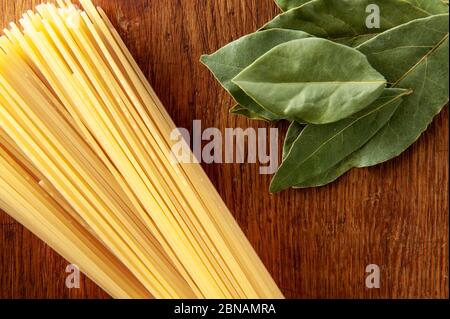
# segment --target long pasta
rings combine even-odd
[[[23,15],[19,26],[12,23],[0,40],[0,121],[1,169],[0,206],[24,224],[68,259],[80,265],[85,273],[116,298],[145,298],[151,296],[158,298],[283,298],[281,293],[199,164],[177,164],[172,161],[170,134],[176,127],[104,12],[87,0],[80,0],[84,12],[68,1],[41,5]],[[71,254],[69,247],[77,246],[78,250]],[[65,238],[62,244],[57,238]]]

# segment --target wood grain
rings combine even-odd
[[[276,195],[268,195],[270,176],[258,175],[258,165],[244,164],[203,165],[205,169],[285,295],[290,298],[449,298],[448,279],[448,153],[448,108],[446,108],[426,133],[414,146],[399,158],[378,167],[353,171],[333,185],[318,189],[289,191]],[[227,127],[270,127],[271,125],[247,120],[228,115],[228,109],[233,103],[208,72],[198,61],[200,54],[212,52],[229,42],[255,30],[279,12],[271,0],[169,0],[163,1],[95,0],[109,15],[158,94],[179,126],[191,129],[193,120],[201,119],[203,127],[216,127],[223,131]],[[5,214],[0,213],[0,298],[109,298],[88,279],[83,278],[81,289],[69,290],[64,286],[66,261]],[[0,0],[0,15],[3,25],[12,20],[17,20],[22,12],[34,6],[39,1],[25,0]],[[365,288],[365,269],[367,264],[378,264],[381,268],[381,288],[372,290]],[[280,124],[282,131],[286,131],[286,124]]]

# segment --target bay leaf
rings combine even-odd
[[[278,45],[284,43],[294,40],[310,37],[311,36],[301,31],[277,29],[272,29],[247,35],[227,45],[210,55],[205,55],[201,57],[201,62],[212,72],[215,77],[221,84],[233,97],[240,106],[239,111],[231,111],[245,116],[250,115],[251,118],[262,119],[269,121],[275,121],[285,119],[283,116],[277,115],[263,108],[232,82],[232,79],[262,55]]]
[[[287,132],[286,135],[284,143],[283,148],[282,160],[284,161],[287,157],[292,147],[300,134],[305,127],[306,126],[296,121],[293,121],[289,127]]]
[[[449,26],[448,13],[414,21],[380,35],[359,47],[358,50],[365,54],[373,66],[385,75],[388,80],[395,87],[411,88],[415,93],[406,98],[387,125],[383,130],[378,133],[362,151],[360,157],[360,166],[372,166],[389,160],[401,154],[418,139],[427,128],[434,118],[449,101],[449,51],[448,32]],[[384,152],[377,152],[380,148]]]
[[[448,13],[414,21],[386,32],[362,45],[359,49],[366,54],[375,67],[385,74],[389,81],[398,87],[407,87],[414,90],[413,94],[405,98],[388,123],[366,144],[362,148],[328,171],[298,185],[303,188],[321,186],[333,182],[352,168],[361,168],[376,165],[396,157],[402,153],[418,139],[435,117],[449,101],[448,24]]]
[[[373,102],[383,91],[386,85],[384,77],[369,64],[365,56],[355,49],[323,39],[315,38],[308,38],[292,41],[279,45],[262,56],[236,76],[232,81],[236,84],[250,97],[267,110],[283,118],[292,119],[307,123],[320,124],[335,122],[347,117],[363,109]]]
[[[261,112],[254,112],[249,109],[238,104],[236,105],[230,109],[230,113],[236,115],[240,115],[252,120],[269,121],[268,119],[264,118],[261,116]]]
[[[312,0],[275,0],[276,4],[277,2],[278,7],[284,11],[287,11],[291,9],[296,8],[307,3],[311,1]]]
[[[435,15],[447,13],[449,12],[448,2],[446,3],[445,1],[439,0],[404,0],[425,11],[431,16],[431,15]]]
[[[403,0],[408,2],[421,9],[428,13],[430,16],[433,15],[445,13],[448,13],[448,2],[441,0]],[[279,8],[283,10],[283,11],[287,11],[292,9],[297,8],[313,0],[275,0]]]
[[[366,109],[350,117],[335,123],[323,125],[308,125],[299,133],[296,139],[292,143],[292,135],[288,133],[284,161],[275,175],[270,186],[270,192],[276,192],[297,185],[329,170],[367,142],[372,137],[386,124],[401,102],[403,96],[408,95],[410,91],[399,89],[385,89],[382,95]],[[291,128],[290,133],[295,134],[300,131],[300,127],[296,125]]]
[[[313,0],[300,7],[288,11],[279,15],[265,25],[262,29],[280,28],[285,29],[300,30],[315,36],[328,39],[333,41],[351,46],[356,46],[368,40],[375,35],[399,25],[406,23],[419,18],[423,18],[439,12],[442,8],[435,3],[430,5],[425,3],[429,1],[399,0]],[[369,15],[366,11],[367,5],[377,5],[380,10],[380,28],[367,28],[366,20]],[[430,2],[440,1],[438,0],[432,0]]]

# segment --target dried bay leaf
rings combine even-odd
[[[415,142],[426,129],[435,117],[449,101],[449,53],[448,32],[449,26],[448,13],[414,21],[380,35],[357,48],[366,55],[373,66],[385,75],[388,80],[395,87],[410,88],[415,92],[406,98],[385,128],[366,145],[363,152],[366,156],[361,156],[361,165],[366,166],[376,165],[391,159],[399,155]],[[377,152],[376,149],[382,149],[384,152]]]
[[[381,129],[366,145],[330,170],[296,186],[304,188],[321,186],[332,182],[352,168],[361,168],[376,165],[394,158],[402,153],[418,139],[435,117],[448,102],[449,96],[448,27],[448,13],[414,21],[386,32],[362,45],[359,49],[366,54],[375,67],[385,74],[388,80],[396,86],[412,88],[414,92],[405,98],[386,126]]]
[[[231,113],[240,114],[255,119],[263,119],[269,121],[275,121],[285,119],[285,117],[277,115],[263,108],[240,89],[237,85],[232,82],[232,79],[262,55],[278,45],[290,41],[309,37],[311,36],[301,31],[291,30],[274,29],[261,32],[257,32],[243,37],[227,45],[210,55],[205,55],[201,57],[201,61],[214,75],[221,84],[233,97],[239,105],[238,109],[232,108]]]
[[[269,191],[276,192],[303,183],[320,174],[326,172],[362,146],[371,138],[387,123],[405,95],[410,94],[410,91],[399,89],[385,89],[382,95],[366,109],[350,117],[335,123],[323,125],[308,125],[302,130],[300,125],[296,124],[291,125],[286,139],[284,153],[284,160],[272,181]]]
[[[302,131],[305,127],[306,126],[296,121],[293,121],[289,127],[287,132],[286,135],[283,147],[283,151],[282,158],[283,161],[287,158],[292,147],[295,142]]]
[[[435,15],[447,13],[449,12],[448,1],[446,4],[444,1],[440,0],[404,0],[412,4],[428,13],[430,15]]]
[[[375,35],[392,28],[398,26],[416,19],[427,17],[433,14],[440,13],[444,8],[436,3],[424,4],[429,1],[401,0],[313,0],[300,7],[295,8],[277,16],[263,27],[263,29],[279,28],[303,31],[315,36],[320,37],[351,46],[356,46],[368,40]],[[380,28],[373,28],[369,29],[366,24],[366,20],[369,14],[366,11],[367,6],[372,4],[376,5],[380,8],[381,22]],[[433,0],[429,2],[434,2],[437,0]]]
[[[275,0],[276,4],[277,2],[278,7],[284,11],[287,11],[291,9],[296,8],[307,3],[311,1],[312,0]]]
[[[284,118],[297,120],[301,122],[316,124],[323,124],[335,122],[347,117],[365,108],[381,95],[386,85],[384,77],[369,64],[365,56],[356,50],[324,39],[313,38],[292,41],[279,45],[262,56],[236,76],[233,80],[246,94],[267,110]]]
[[[425,11],[430,15],[442,14],[443,13],[448,13],[448,4],[441,0],[404,0],[410,3],[419,8]],[[312,0],[274,0],[277,4],[283,11],[287,11],[301,6],[311,1]]]
[[[240,115],[248,118],[248,119],[264,121],[269,121],[268,119],[264,118],[261,116],[261,112],[254,112],[249,109],[238,104],[236,105],[230,109],[230,113],[236,115]]]

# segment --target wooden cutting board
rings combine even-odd
[[[285,295],[294,298],[448,298],[448,171],[449,115],[447,107],[426,133],[413,147],[399,158],[376,168],[355,170],[334,184],[320,189],[287,191],[277,195],[268,195],[270,176],[258,175],[258,166],[253,164],[204,165],[205,169]],[[95,0],[109,15],[158,94],[179,126],[191,129],[193,120],[200,119],[203,127],[216,127],[223,131],[228,127],[270,127],[274,126],[228,115],[228,109],[233,103],[208,72],[198,61],[201,54],[212,52],[229,42],[255,30],[277,14],[278,10],[272,0]],[[109,298],[94,284],[83,276],[80,289],[69,290],[65,286],[65,268],[69,264],[38,239],[5,214],[0,212],[0,298]],[[20,17],[21,13],[40,2],[33,0],[0,0],[0,17],[3,26]],[[366,275],[365,270],[368,264],[379,264],[381,272],[381,289],[368,289],[365,284]],[[282,131],[286,130],[286,124],[279,124]]]

